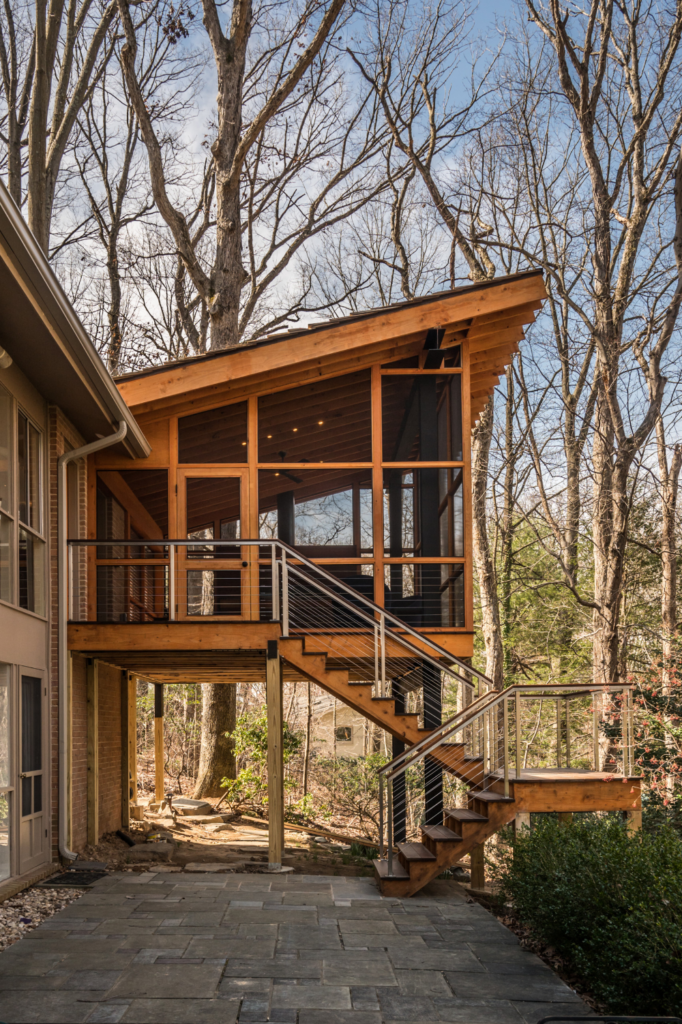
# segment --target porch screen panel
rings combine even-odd
[[[400,463],[422,461],[462,462],[462,427],[461,374],[440,375],[425,374],[421,375],[382,375],[382,429],[384,462]]]
[[[384,555],[393,558],[444,557],[464,558],[464,524],[463,469],[456,467],[418,469],[385,469],[383,474],[384,488]]]
[[[178,461],[183,464],[206,464],[245,463],[247,459],[247,402],[237,403],[179,418],[178,423]]]
[[[414,628],[463,628],[465,624],[464,583],[464,563],[424,563],[416,560],[408,564],[388,564],[384,566],[384,600],[386,608]]]
[[[241,480],[237,477],[189,477],[186,482],[186,501],[187,537],[200,543],[187,549],[188,562],[240,561],[242,548],[237,544],[211,544],[210,541],[235,541],[241,538]],[[242,579],[241,568],[207,567],[188,568],[186,572],[187,590],[187,613],[191,616],[218,616],[239,617],[242,612]]]
[[[272,463],[331,462],[342,463],[371,461],[371,371],[359,371],[263,396],[258,399],[258,425],[259,463]]]

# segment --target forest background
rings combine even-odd
[[[682,2],[678,0],[554,0],[472,4],[464,0],[195,0],[4,0],[0,14],[0,171],[112,374],[241,343],[290,324],[305,323],[531,268],[543,269],[549,298],[474,432],[474,546],[477,580],[478,662],[499,687],[517,680],[613,683],[633,675],[638,681],[637,761],[663,802],[676,803],[682,766],[678,661],[680,409],[679,307],[682,300]],[[248,700],[233,687],[203,687],[199,762],[185,773],[206,793],[208,777],[235,774],[234,742],[223,735],[254,726]],[[306,798],[310,723],[291,722],[304,751],[296,792]],[[196,722],[197,696],[177,693],[178,720]]]

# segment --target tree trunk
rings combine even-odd
[[[492,394],[474,431],[472,452],[473,532],[473,551],[479,582],[482,628],[486,650],[486,672],[497,690],[503,687],[504,656],[500,624],[500,613],[495,570],[492,561],[487,530],[487,488],[489,455],[494,419],[494,397]]]
[[[236,723],[236,688],[234,684],[219,683],[202,685],[202,714],[201,745],[199,771],[194,793],[194,798],[213,797],[222,795],[222,782],[224,778],[232,779],[236,778],[236,766],[233,740],[227,738],[226,734],[234,731]]]

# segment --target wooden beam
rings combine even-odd
[[[485,888],[485,844],[482,842],[474,846],[470,853],[471,869],[470,873],[471,877],[470,886],[472,890],[483,891]]]
[[[267,652],[266,675],[268,795],[269,865],[270,870],[277,870],[281,867],[284,844],[284,800],[283,777],[283,719],[281,665],[277,641],[269,641]]]
[[[87,729],[86,752],[87,774],[87,843],[92,846],[97,844],[99,837],[99,796],[98,753],[99,749],[98,736],[98,660],[88,658],[86,671]]]
[[[322,325],[304,333],[292,333],[291,337],[281,336],[268,344],[238,347],[220,357],[190,361],[161,372],[119,381],[119,390],[129,406],[134,408],[143,404],[186,394],[194,389],[267,372],[272,373],[313,358],[324,359],[369,343],[379,345],[400,336],[425,331],[435,324],[445,325],[469,317],[477,317],[546,298],[546,293],[541,273],[537,273],[482,287],[472,287],[452,295],[437,298],[327,326]]]

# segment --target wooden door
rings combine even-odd
[[[248,469],[209,469],[178,470],[178,521],[180,525],[180,536],[198,541],[196,546],[178,549],[176,594],[179,619],[245,620],[251,618],[254,591],[257,581],[257,550],[236,544],[222,547],[210,541],[234,541],[243,538],[242,530],[248,522]]]

